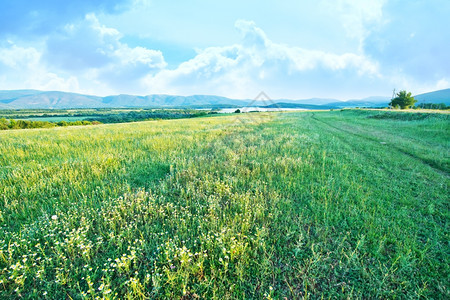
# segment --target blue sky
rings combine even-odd
[[[196,0],[187,1],[139,0],[88,0],[68,1],[46,0],[37,1],[19,0],[0,0],[0,89],[27,89],[56,90],[101,95],[121,94],[212,94],[237,98],[252,98],[263,90],[272,98],[304,99],[314,97],[346,99],[374,96],[390,96],[393,89],[405,89],[416,94],[450,87],[450,0],[305,0],[267,1],[241,0],[216,1]]]

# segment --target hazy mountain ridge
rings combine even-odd
[[[202,95],[186,96],[179,96],[155,94],[155,95],[140,96],[126,95],[108,96],[103,98],[102,103],[115,107],[162,107],[185,106],[212,105],[224,105],[228,104],[241,105],[248,103],[244,101],[231,99],[223,97]]]
[[[342,101],[335,99],[314,98],[297,100],[288,99],[270,100],[232,99],[225,97],[210,95],[202,95],[182,96],[158,94],[143,96],[122,94],[103,97],[73,93],[53,91],[23,90],[4,90],[0,92],[0,109],[57,109],[80,108],[122,108],[145,107],[211,107],[228,106],[232,107],[241,106],[250,106],[294,108],[315,108],[320,109],[354,107],[374,107],[387,106],[390,101],[390,97],[370,97],[362,99],[354,99],[346,101]],[[419,103],[425,102],[430,103],[450,103],[450,89],[442,90],[415,96]]]
[[[14,90],[12,91],[0,91],[0,108],[5,109],[11,109],[36,108],[46,109],[51,108],[55,109],[76,108],[121,108],[144,107],[170,107],[193,106],[210,106],[223,105],[240,106],[245,105],[251,100],[237,100],[224,97],[208,95],[178,96],[157,94],[144,96],[130,95],[125,94],[102,97],[72,93],[53,91],[21,90]]]
[[[425,93],[414,96],[417,101],[418,99],[418,103],[437,103],[435,104],[444,103],[447,105],[450,105],[450,89],[442,89],[444,90],[432,91],[434,92]]]

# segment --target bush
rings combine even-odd
[[[414,107],[414,104],[418,101],[411,95],[411,91],[407,93],[404,89],[403,91],[400,91],[394,99],[393,98],[389,104],[389,105],[395,108],[408,109],[406,108]]]
[[[64,126],[69,126],[69,123],[63,120],[61,121],[60,121],[57,123],[55,123],[59,126],[66,127]]]
[[[9,128],[8,126],[8,122],[5,118],[1,118],[0,121],[0,130],[5,130]]]

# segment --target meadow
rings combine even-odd
[[[216,299],[425,298],[449,299],[449,225],[450,114],[431,114],[419,115],[380,111],[345,110],[339,111],[239,114],[188,119],[151,121],[131,123],[0,131],[0,298],[81,299]]]
[[[121,123],[167,119],[177,119],[201,117],[211,114],[217,114],[217,111],[203,111],[192,109],[128,109],[124,108],[112,109],[100,108],[98,109],[61,109],[57,110],[45,109],[29,109],[7,110],[0,110],[0,130],[23,129],[49,128],[59,126],[63,127],[67,126],[96,125],[103,123]]]

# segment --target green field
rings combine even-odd
[[[121,123],[167,119],[179,119],[199,117],[203,117],[209,114],[217,114],[216,111],[188,109],[128,109],[124,108],[110,109],[102,109],[61,109],[57,110],[47,109],[34,109],[0,110],[0,130],[21,129],[49,128],[57,126],[70,126],[93,125],[100,123]]]
[[[103,298],[212,299],[385,298],[449,298],[449,223],[450,121],[448,113],[419,115],[377,111],[349,110],[345,111],[245,114],[187,119],[44,129],[0,131],[0,298],[85,299]]]

